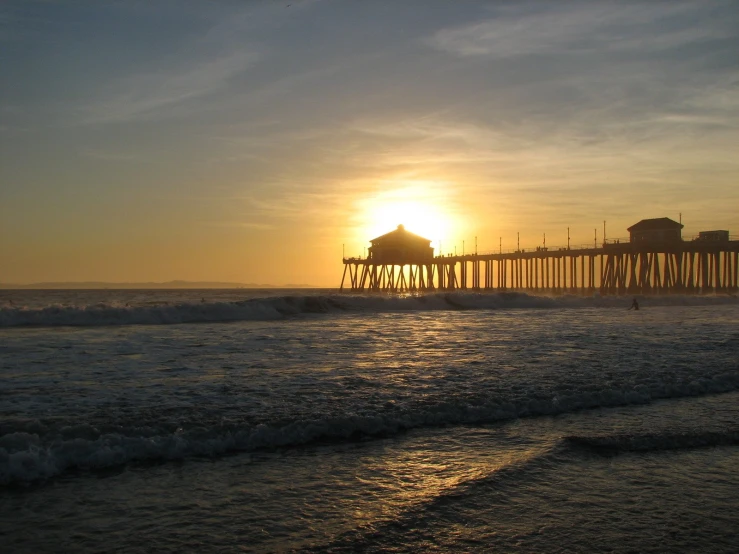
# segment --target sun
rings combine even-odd
[[[361,235],[361,239],[365,242],[395,229],[401,224],[409,231],[430,240],[436,249],[441,241],[448,241],[455,230],[454,216],[450,209],[449,204],[437,188],[426,183],[415,183],[403,187],[383,192],[374,196],[361,200],[361,220],[357,230]]]

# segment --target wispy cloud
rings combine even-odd
[[[104,94],[105,98],[94,102],[85,108],[83,120],[87,123],[98,123],[124,121],[152,116],[191,100],[208,96],[226,87],[230,79],[242,73],[260,59],[259,53],[248,51],[237,51],[215,58],[172,69],[163,69],[128,76],[112,81]]]
[[[206,221],[204,224],[211,227],[243,229],[260,230],[272,230],[276,228],[274,224],[252,221]]]
[[[266,219],[299,219],[305,221],[318,217],[322,217],[333,212],[337,202],[340,202],[340,196],[331,192],[305,192],[290,190],[281,195],[275,195],[268,199],[252,197],[246,199],[255,214],[258,214]]]
[[[428,41],[433,47],[462,56],[483,56],[506,58],[537,54],[556,54],[595,51],[647,52],[663,50],[703,41],[733,36],[732,27],[700,26],[690,15],[706,8],[693,2],[649,3],[574,2],[540,3],[521,2],[514,7],[499,10],[492,18],[471,24],[438,30]]]
[[[98,160],[113,162],[122,162],[143,161],[144,159],[141,155],[137,154],[122,152],[120,151],[106,150],[98,148],[84,148],[78,151],[81,156],[82,156]]]

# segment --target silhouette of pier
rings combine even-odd
[[[693,240],[683,240],[679,233],[683,225],[666,218],[640,221],[629,229],[630,239],[605,241],[600,246],[521,249],[504,252],[473,253],[458,255],[434,255],[429,240],[410,233],[400,225],[397,230],[372,240],[367,257],[345,258],[341,289],[352,291],[404,292],[440,290],[519,291],[549,294],[658,294],[681,293],[685,294],[736,293],[739,285],[739,240],[731,240],[728,231],[705,231]]]

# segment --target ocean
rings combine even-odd
[[[327,290],[244,290],[0,291],[0,552],[726,552],[739,552],[739,302],[735,296],[679,296],[639,297],[640,311],[628,310],[632,297],[535,296],[522,293],[430,293],[400,296],[346,295]]]

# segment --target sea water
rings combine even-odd
[[[423,552],[739,552],[739,302],[731,296],[673,296],[640,298],[641,311],[627,311],[631,297],[544,297],[515,293],[441,293],[391,297],[340,295],[324,291],[0,291],[0,552]]]

